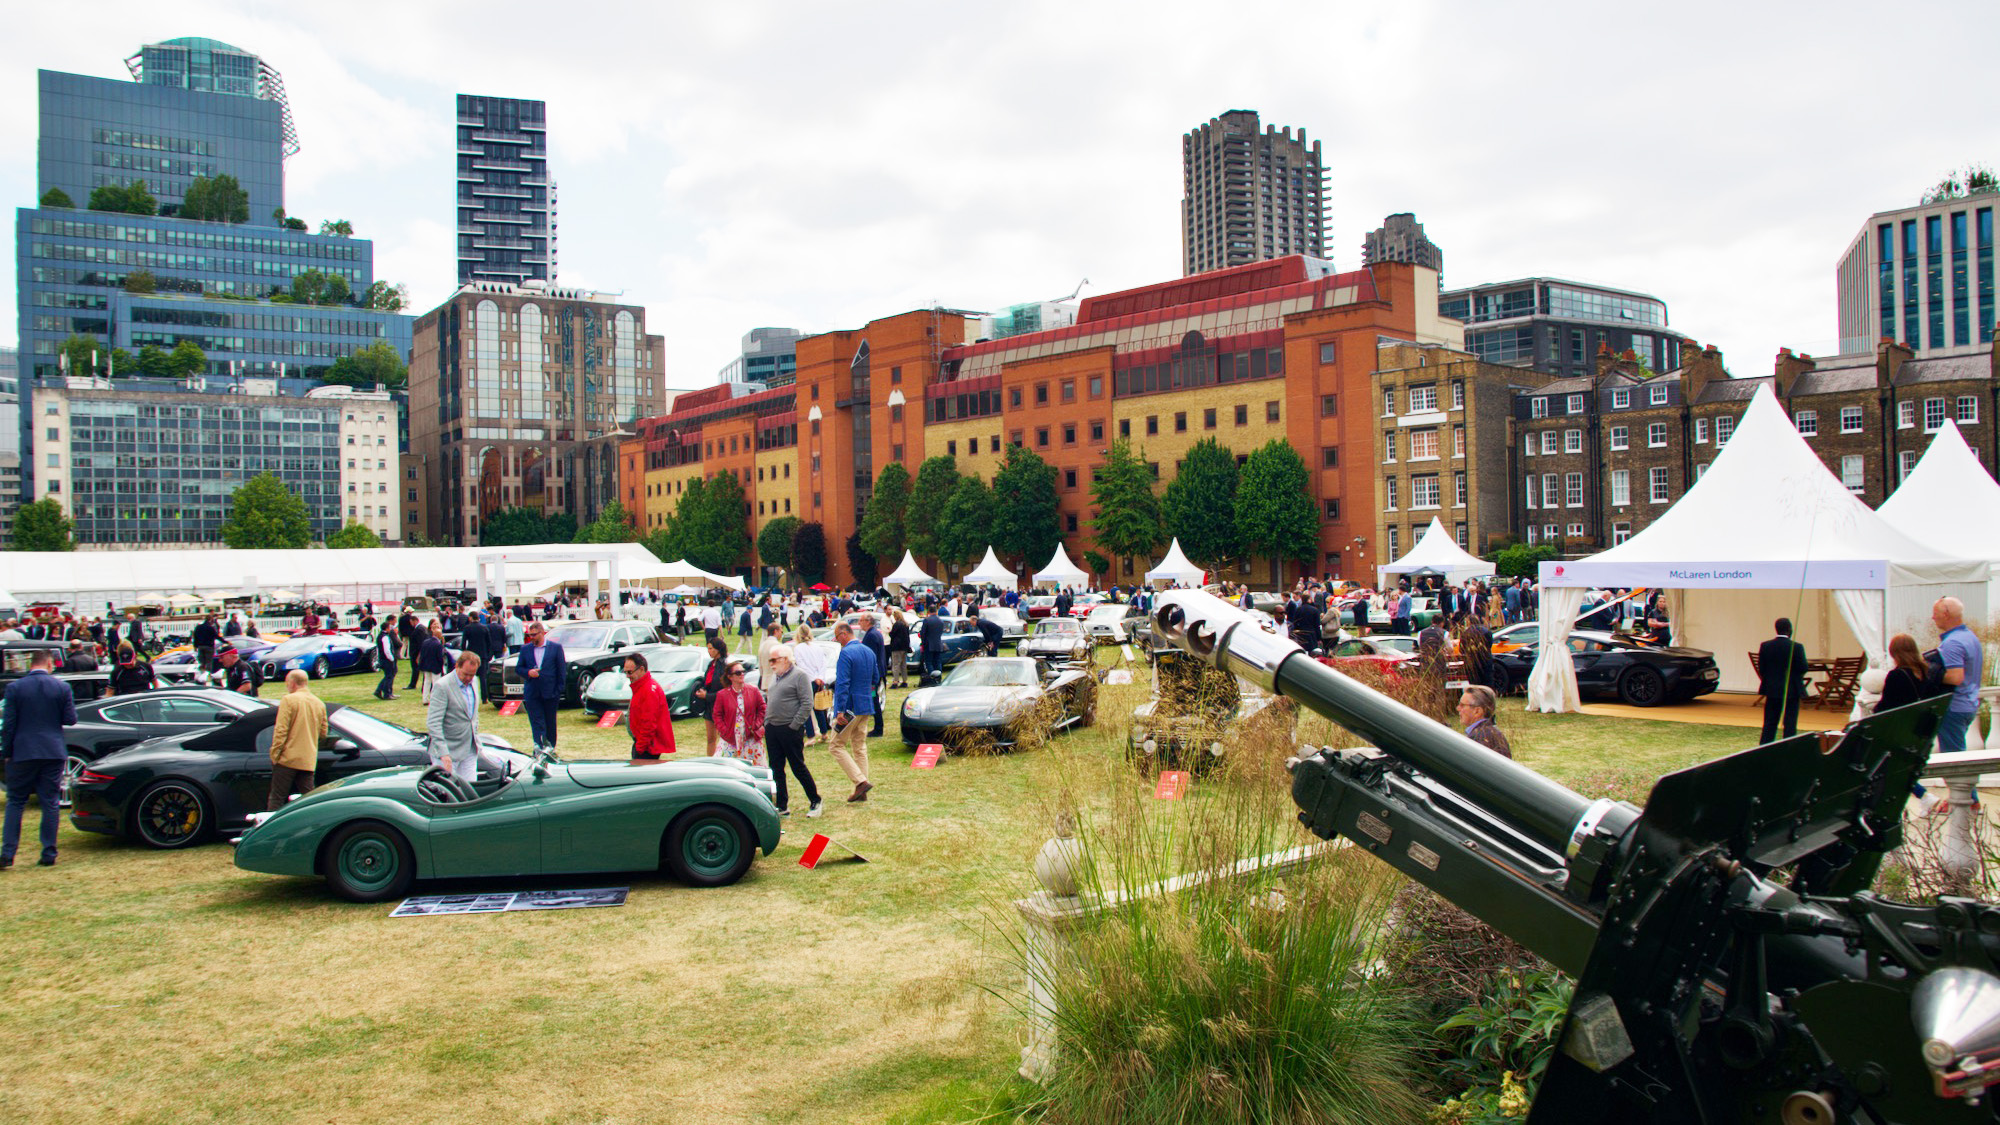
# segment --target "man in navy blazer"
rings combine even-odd
[[[77,723],[72,689],[52,675],[53,649],[35,650],[29,673],[8,686],[0,703],[0,759],[4,759],[7,794],[3,831],[0,835],[0,868],[12,867],[18,845],[26,806],[31,791],[38,797],[41,807],[40,840],[42,847],[40,866],[56,864],[60,784],[67,756],[65,740],[61,728]]]
[[[545,640],[545,628],[540,621],[528,623],[515,668],[523,685],[523,708],[527,711],[535,748],[553,748],[557,741],[556,715],[564,692],[567,679],[566,658],[561,645]]]

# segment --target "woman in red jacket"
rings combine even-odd
[[[623,667],[631,686],[631,697],[627,713],[628,726],[633,738],[632,761],[636,763],[657,761],[676,750],[673,733],[670,706],[663,690],[650,674],[644,654],[632,653],[625,656]]]
[[[744,666],[732,664],[728,672],[728,687],[718,692],[715,699],[714,722],[719,735],[716,755],[738,758],[759,766],[767,765],[763,736],[766,714],[766,702],[756,687],[746,685],[747,675]]]

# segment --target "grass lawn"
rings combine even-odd
[[[874,743],[876,793],[861,806],[843,803],[850,787],[822,746],[807,751],[828,802],[824,819],[791,818],[784,844],[735,887],[700,892],[652,875],[570,878],[540,886],[631,885],[629,905],[614,909],[389,920],[389,907],[339,903],[320,884],[238,871],[225,844],[166,854],[64,828],[60,866],[0,872],[0,1028],[12,1049],[0,1054],[0,1121],[15,1123],[547,1122],[552,1123],[925,1121],[969,1117],[1010,1083],[1019,1044],[1016,1016],[982,987],[1011,983],[994,929],[1011,899],[1034,888],[1029,864],[1048,834],[1055,791],[1090,767],[1110,785],[1144,785],[1119,764],[1129,708],[1145,698],[1143,669],[1138,686],[1105,688],[1098,726],[1019,755],[949,760],[934,771],[913,771],[896,735],[894,692],[887,738]],[[1529,716],[1510,709],[1502,718],[1521,760],[1586,791],[1641,798],[1652,775],[1743,747],[1742,729],[1578,716]],[[316,685],[322,698],[420,727],[414,692],[383,705],[369,696],[375,678],[355,675]],[[626,758],[624,730],[599,731],[578,710],[563,712],[561,749],[568,758]],[[824,831],[872,860],[806,870],[795,863],[811,831]],[[484,710],[482,726],[527,747],[527,721]],[[686,720],[675,727],[681,753],[702,751],[701,725]],[[424,893],[487,887],[462,882],[419,885]]]

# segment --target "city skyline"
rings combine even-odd
[[[1531,24],[1498,11],[1417,5],[1390,15],[1270,6],[1247,12],[1191,53],[1180,38],[1197,9],[1152,5],[1144,22],[1117,8],[1022,18],[997,31],[968,17],[896,18],[916,7],[878,5],[861,55],[899,63],[865,66],[827,44],[860,32],[823,14],[628,8],[616,37],[498,4],[475,27],[411,6],[289,12],[282,22],[241,4],[190,4],[171,11],[109,3],[80,38],[53,13],[22,11],[0,56],[9,88],[0,176],[20,207],[34,198],[35,70],[43,68],[118,78],[138,44],[183,36],[215,37],[256,53],[284,72],[304,148],[286,166],[290,211],[307,219],[346,218],[376,246],[376,275],[409,284],[415,313],[445,301],[456,277],[449,175],[456,92],[484,90],[548,102],[551,164],[563,169],[564,283],[622,294],[666,340],[665,381],[676,388],[709,385],[751,327],[786,323],[813,334],[932,304],[989,310],[1066,293],[1087,275],[1085,295],[1137,286],[1179,273],[1180,137],[1192,123],[1241,107],[1325,141],[1331,256],[1341,270],[1359,267],[1363,236],[1391,212],[1412,211],[1447,254],[1447,288],[1543,274],[1645,290],[1668,302],[1676,329],[1722,348],[1736,374],[1760,374],[1780,346],[1824,356],[1837,350],[1834,266],[1868,215],[1911,204],[1948,169],[2000,158],[2000,125],[1984,119],[1978,47],[2000,29],[2000,13],[1967,4],[1918,5],[1897,17],[1912,27],[1952,29],[1926,57],[1929,84],[1880,84],[1839,63],[1880,49],[1879,18],[1855,5],[1816,6],[1814,21],[1732,8],[1726,38],[1697,16],[1620,16],[1587,32],[1552,7]],[[353,31],[394,27],[396,52]],[[1612,66],[1616,89],[1586,79]],[[532,17],[536,36],[507,31]]]

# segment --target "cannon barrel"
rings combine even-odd
[[[1560,856],[1570,850],[1580,830],[1602,815],[1607,802],[1594,802],[1520,764],[1499,755],[1385,695],[1313,659],[1299,645],[1262,629],[1255,616],[1201,590],[1174,590],[1161,595],[1153,619],[1154,636],[1274,693],[1292,698],[1406,762],[1518,828]]]

